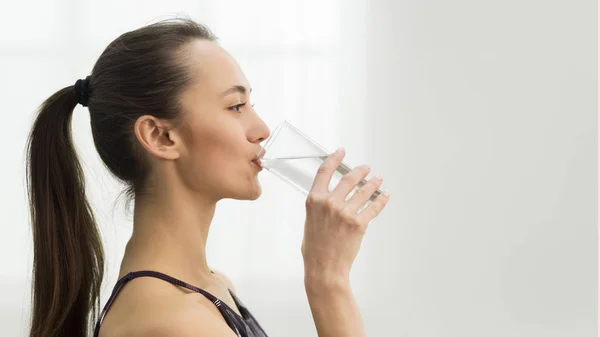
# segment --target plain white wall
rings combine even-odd
[[[597,7],[593,1],[419,1],[397,0],[357,1],[193,1],[147,2],[141,7],[134,1],[88,1],[56,0],[11,2],[0,10],[0,84],[4,105],[0,112],[7,126],[0,136],[5,147],[2,159],[0,201],[3,216],[0,228],[0,325],[5,336],[26,335],[31,250],[23,178],[23,146],[35,107],[51,93],[85,75],[106,44],[119,34],[165,14],[182,11],[210,26],[238,59],[254,86],[257,108],[271,125],[286,117],[331,149],[344,144],[351,164],[367,163],[386,178],[385,187],[393,192],[389,207],[369,230],[352,275],[354,286],[370,336],[591,336],[596,334],[597,276],[597,104]],[[242,298],[272,336],[316,336],[302,286],[300,248],[303,217],[303,197],[264,171],[261,175],[265,193],[257,202],[225,201],[219,205],[208,248],[212,264],[232,277]],[[108,263],[103,299],[113,285],[122,251],[131,229],[127,213],[113,204],[120,187],[107,175],[94,152],[86,109],[77,107],[74,136],[85,165],[90,195],[104,234]],[[240,245],[234,250],[224,249],[224,239]]]
[[[492,1],[392,0],[369,1],[367,127],[376,137],[369,162],[384,168],[384,176],[392,177],[397,204],[369,234],[365,246],[369,247],[370,275],[380,282],[369,283],[368,324],[373,336],[382,335],[395,326],[394,336],[596,336],[597,332],[597,6],[595,1]]]

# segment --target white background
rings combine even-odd
[[[0,168],[0,322],[2,336],[25,336],[27,332],[32,251],[24,179],[24,145],[37,106],[52,93],[86,76],[105,46],[123,32],[157,20],[183,13],[209,26],[241,64],[254,89],[253,98],[262,117],[272,126],[286,118],[329,149],[345,145],[350,165],[368,163],[385,178],[384,188],[393,191],[389,207],[371,226],[353,272],[353,286],[363,312],[369,336],[503,336],[593,336],[597,329],[597,4],[593,1],[356,0],[148,1],[3,0],[0,4],[0,74],[2,164]],[[303,219],[303,196],[263,171],[264,196],[255,202],[223,201],[218,207],[208,246],[211,266],[226,273],[234,281],[238,292],[271,336],[316,336],[303,288],[300,249]],[[87,110],[78,106],[74,120],[74,138],[85,167],[89,192],[105,241],[108,263],[103,300],[116,280],[118,265],[131,229],[130,217],[117,197],[121,189],[102,166],[93,146]]]

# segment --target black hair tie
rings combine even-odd
[[[85,107],[87,107],[89,98],[89,91],[88,93],[89,82],[90,76],[87,76],[84,80],[80,79],[75,83],[74,88],[75,93],[77,100],[78,103]]]

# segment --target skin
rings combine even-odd
[[[170,275],[208,291],[235,310],[236,306],[228,291],[235,289],[226,276],[220,273],[212,274],[206,260],[206,241],[217,202],[222,199],[255,200],[263,193],[257,177],[259,169],[252,161],[260,149],[259,143],[270,136],[270,131],[249,103],[250,85],[236,61],[223,48],[212,42],[199,40],[189,43],[190,69],[198,79],[182,95],[183,121],[175,127],[167,122],[148,115],[140,117],[135,124],[135,135],[145,150],[152,169],[148,193],[136,196],[133,234],[127,245],[119,277],[136,270],[156,270]],[[344,199],[356,184],[369,174],[369,169],[362,165],[346,175],[331,193],[327,187],[334,170],[343,158],[345,152],[341,151],[326,160],[320,169],[306,203],[307,213],[302,251],[305,263],[305,286],[319,337],[344,337],[365,336],[361,318],[350,288],[349,272],[368,224],[385,206],[388,196],[382,195],[362,213],[356,214],[357,210],[381,184],[381,180],[373,179],[349,200]],[[145,277],[132,280],[122,290],[106,316],[100,330],[100,337],[141,336],[235,337],[215,306],[203,296],[154,278]]]

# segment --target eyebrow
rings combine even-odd
[[[233,93],[239,93],[243,95],[243,94],[250,93],[252,92],[252,88],[248,89],[244,86],[240,85],[235,85],[222,93],[221,96],[223,97]]]

